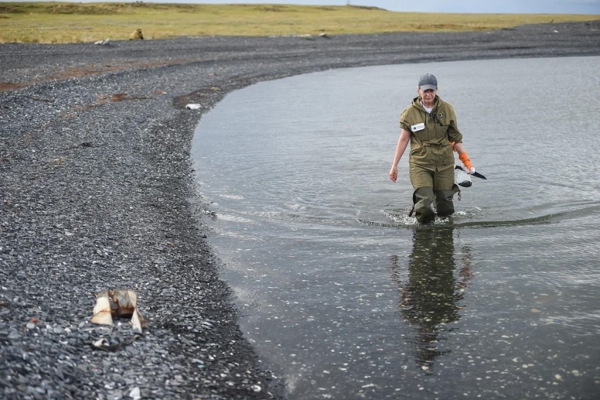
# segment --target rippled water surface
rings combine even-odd
[[[322,72],[257,84],[231,94],[201,120],[195,136],[193,150],[200,190],[216,216],[206,220],[213,231],[209,238],[225,265],[222,275],[234,290],[242,315],[241,328],[256,348],[265,365],[283,380],[289,399],[420,398],[557,398],[594,399],[600,387],[600,178],[599,165],[600,57],[578,58],[494,60],[372,67]],[[387,178],[399,133],[398,116],[415,95],[417,78],[427,71],[438,76],[441,97],[455,106],[466,149],[478,171],[488,177],[464,189],[453,220],[423,227],[407,216],[412,194],[405,156],[400,163],[398,184]]]

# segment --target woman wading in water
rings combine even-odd
[[[413,196],[414,210],[417,220],[421,223],[431,222],[436,217],[431,205],[436,207],[438,217],[447,217],[454,213],[453,195],[459,191],[458,187],[454,182],[454,159],[453,150],[457,152],[468,173],[474,173],[475,169],[472,165],[462,143],[463,136],[458,129],[454,109],[449,103],[443,101],[437,94],[438,89],[436,76],[430,74],[425,74],[420,79],[418,85],[418,97],[414,98],[412,104],[403,111],[400,118],[401,132],[396,148],[394,160],[388,176],[395,183],[398,175],[398,164],[410,140],[409,172],[412,185],[415,190]]]

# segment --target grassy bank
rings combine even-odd
[[[392,12],[376,8],[348,6],[241,5],[175,4],[141,3],[0,3],[0,42],[32,42],[47,43],[90,42],[107,38],[114,40],[126,40],[135,29],[142,29],[145,39],[159,39],[184,36],[219,35],[291,35],[328,33],[332,35],[354,33],[376,33],[409,31],[418,32],[483,30],[508,28],[524,24],[553,22],[580,21],[600,19],[600,15],[508,14],[445,14]]]

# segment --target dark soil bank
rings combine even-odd
[[[207,37],[159,41],[115,42],[103,47],[90,44],[48,45],[3,44],[0,52],[0,399],[122,398],[148,398],[257,399],[282,397],[282,381],[271,375],[240,332],[227,285],[219,279],[217,262],[204,238],[201,200],[197,193],[189,154],[193,132],[201,117],[227,93],[256,82],[325,69],[383,64],[491,58],[600,55],[600,21],[595,22],[525,26],[510,30],[468,33],[357,35],[308,39],[296,37]],[[137,337],[124,319],[109,329],[88,323],[95,302],[94,293],[114,288],[130,288],[137,291],[140,311],[150,325]],[[97,350],[91,343],[106,337],[109,347]],[[201,103],[201,110],[185,110],[186,103]]]

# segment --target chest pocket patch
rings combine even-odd
[[[425,129],[425,125],[424,123],[420,123],[411,126],[411,131],[414,133]]]
[[[444,113],[440,113],[436,115],[432,113],[432,117],[435,123],[441,126],[445,126],[446,124],[445,118],[444,120],[445,115]]]

